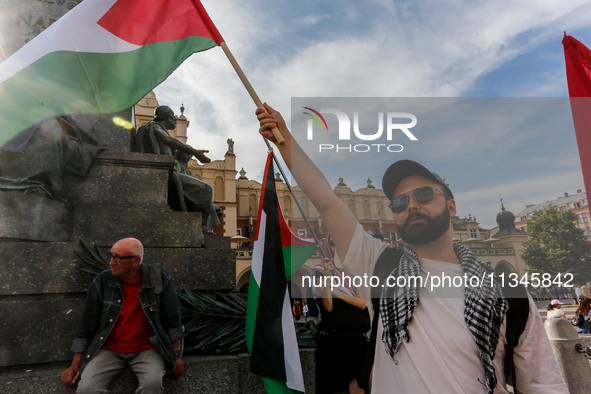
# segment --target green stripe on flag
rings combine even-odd
[[[313,244],[306,246],[301,246],[283,247],[283,253],[286,275],[288,275],[286,279],[289,279],[307,260],[317,249],[317,245]]]
[[[192,53],[206,50],[215,46],[213,39],[201,37],[188,37],[177,41],[161,42],[146,45],[133,51],[118,53],[97,53],[62,51],[53,52],[43,57],[0,84],[0,107],[5,115],[0,118],[0,147],[20,132],[44,119],[69,114],[93,114],[117,112],[135,105],[143,96],[163,81]]]
[[[288,388],[286,385],[286,382],[268,378],[262,377],[261,378],[268,394],[298,394],[302,393],[302,392]]]
[[[251,271],[250,275],[249,288],[247,302],[246,324],[245,327],[245,337],[247,348],[249,353],[251,353],[255,327],[258,304],[259,295],[260,289],[258,284],[255,279],[253,272]]]

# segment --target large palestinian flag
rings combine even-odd
[[[246,343],[251,356],[251,372],[261,376],[268,393],[293,393],[304,392],[304,384],[287,281],[296,270],[313,254],[317,247],[313,239],[301,238],[294,234],[285,221],[278,202],[275,185],[272,153],[268,154],[258,213],[258,221],[254,245],[248,299],[246,329]]]
[[[209,49],[224,41],[198,0],[85,0],[13,55],[0,64],[0,106],[3,114],[0,118],[0,147],[24,130],[46,118],[71,114],[95,114],[116,112],[133,106],[147,93],[164,80],[192,53]]]

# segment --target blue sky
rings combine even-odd
[[[565,31],[591,48],[591,1],[419,1],[397,2],[381,0],[316,2],[202,0],[204,5],[261,98],[282,112],[291,123],[291,97],[567,97],[562,40]],[[468,140],[460,147],[467,152],[487,152],[478,163],[480,183],[462,175],[467,171],[455,154],[438,158],[436,165],[446,169],[446,179],[454,178],[454,188],[462,199],[459,209],[460,217],[472,213],[487,227],[492,227],[499,207],[498,198],[503,197],[507,208],[516,213],[527,203],[539,203],[583,187],[572,124],[556,124],[560,132],[554,140],[548,130],[519,130],[505,136],[514,144],[495,154],[480,145],[488,134]],[[258,135],[253,103],[219,47],[193,56],[155,90],[160,103],[178,109],[183,101],[190,122],[188,142],[195,147],[209,149],[212,159],[223,158],[228,137],[234,138],[238,169],[243,166],[249,178],[260,180],[267,148]],[[371,169],[373,178],[379,188],[381,172]]]

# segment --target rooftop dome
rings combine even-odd
[[[510,228],[514,227],[515,217],[513,213],[505,209],[501,197],[501,211],[497,214],[496,221],[499,225],[499,229]]]
[[[499,231],[495,234],[490,236],[493,238],[501,238],[505,236],[514,235],[527,235],[527,233],[515,227],[515,217],[513,213],[505,209],[501,197],[501,211],[497,215],[496,220],[499,226]]]
[[[513,213],[509,211],[505,210],[504,206],[501,211],[497,214],[496,221],[499,225],[501,222],[510,221],[514,221],[515,217]]]

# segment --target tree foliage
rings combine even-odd
[[[531,239],[523,243],[524,248],[521,255],[524,261],[529,267],[530,272],[552,273],[552,274],[569,272],[573,274],[575,279],[574,283],[591,279],[591,244],[583,231],[576,227],[577,216],[571,210],[559,211],[556,206],[551,205],[541,210],[537,210],[532,213],[532,218],[526,226]]]

